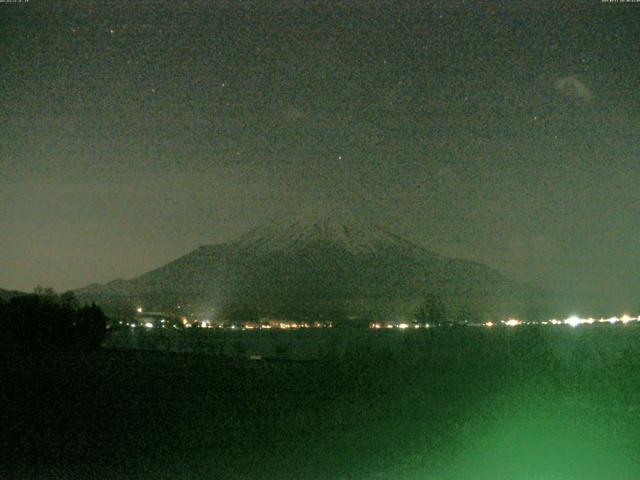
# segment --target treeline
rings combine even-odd
[[[57,294],[51,289],[37,288],[33,294],[17,296],[6,301],[0,300],[0,347],[6,352],[10,351],[35,354],[62,351],[91,351],[100,347],[106,332],[107,319],[100,307],[94,305],[80,305],[72,292]]]

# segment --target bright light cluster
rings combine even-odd
[[[411,329],[430,328],[429,324],[408,323],[402,322],[403,323],[381,322],[374,322],[369,324],[369,328],[374,330],[387,329],[397,329],[404,330]]]
[[[602,318],[598,320],[591,318],[584,319],[576,316],[572,316],[563,321],[562,323],[575,327],[583,324],[604,323],[617,324],[615,323],[621,322],[624,324],[634,321],[638,321],[638,317],[632,317],[626,314],[621,317],[611,317],[606,319]]]
[[[500,324],[511,327],[515,327],[524,324],[559,325],[567,325],[574,328],[581,325],[590,325],[596,323],[604,323],[615,324],[619,322],[625,324],[636,321],[640,322],[640,317],[632,317],[627,314],[625,314],[620,317],[601,318],[597,320],[591,317],[587,318],[581,318],[576,315],[573,315],[563,320],[553,319],[547,321],[535,322],[526,322],[513,318],[500,321]],[[495,326],[496,324],[490,320],[481,325],[489,328]]]
[[[583,322],[582,321],[579,317],[575,316],[572,316],[568,318],[562,323],[564,323],[571,326],[571,327],[575,327],[581,324]]]
[[[268,323],[254,322],[245,322],[240,325],[226,325],[212,322],[209,318],[189,321],[186,317],[180,317],[179,324],[171,325],[175,328],[188,328],[194,326],[207,329],[214,328],[250,330],[277,329],[285,330],[309,328],[332,328],[333,324],[325,322],[315,322],[311,323],[274,320]],[[597,319],[591,318],[582,318],[576,315],[572,315],[563,320],[553,319],[542,321],[525,321],[514,318],[497,321],[487,321],[483,323],[468,323],[471,326],[491,328],[500,325],[510,327],[516,327],[522,325],[564,325],[575,328],[581,325],[599,323],[615,324],[620,323],[624,325],[634,322],[640,322],[640,316],[635,317],[625,314],[621,316]],[[401,322],[371,322],[368,328],[377,330],[386,329],[412,330],[416,329],[431,328],[431,324],[425,324]],[[157,324],[146,319],[135,322],[126,322],[126,326],[133,328],[138,326],[150,329],[157,327],[165,328],[170,323],[164,318]],[[120,320],[121,325],[125,324]]]
[[[523,322],[520,320],[519,320],[511,318],[506,321],[503,322],[506,326],[513,327],[521,325]]]

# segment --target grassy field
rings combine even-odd
[[[582,328],[476,330],[472,329],[408,332],[387,338],[389,348],[380,348],[380,337],[366,341],[378,332],[365,332],[341,354],[318,361],[250,361],[242,358],[135,350],[107,349],[81,356],[51,355],[35,359],[2,357],[0,479],[128,479],[132,478],[167,479],[511,479],[640,479],[640,327],[598,326]]]

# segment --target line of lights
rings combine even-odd
[[[621,323],[626,325],[631,322],[636,322],[640,321],[640,317],[632,317],[626,314],[625,314],[620,317],[614,317],[595,319],[591,317],[587,318],[581,318],[575,315],[573,315],[563,320],[553,319],[547,321],[537,322],[526,322],[521,320],[510,318],[510,319],[501,321],[500,324],[511,327],[514,327],[525,324],[532,325],[567,325],[574,328],[581,325],[591,325],[595,323],[605,323],[612,324]],[[491,327],[496,324],[490,321],[483,324],[486,327]]]
[[[181,326],[185,328],[194,327],[207,328],[225,328],[245,330],[259,330],[278,329],[283,330],[313,328],[331,328],[333,323],[319,322],[312,322],[270,321],[269,323],[247,322],[240,325],[225,325],[213,322],[208,319],[189,321],[184,315],[180,320],[181,325],[172,325],[176,328]],[[583,325],[591,325],[597,323],[615,324],[620,323],[625,325],[631,322],[640,322],[640,316],[635,317],[625,314],[619,317],[614,317],[595,319],[591,317],[587,318],[581,318],[576,315],[572,315],[565,319],[552,319],[544,321],[530,322],[511,317],[496,322],[490,321],[480,324],[466,324],[472,326],[482,326],[490,328],[500,325],[511,327],[516,327],[522,325],[566,325],[573,328]],[[430,324],[395,322],[374,322],[369,324],[369,328],[377,330],[388,329],[410,330],[426,328],[431,328]],[[156,324],[146,319],[145,323],[133,322],[125,324],[133,328],[140,326],[150,329],[154,328]],[[135,311],[139,314],[143,313],[143,307],[137,307]],[[165,328],[166,320],[160,320],[161,327]]]

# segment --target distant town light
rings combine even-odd
[[[143,311],[142,307],[137,307],[136,311],[138,312],[136,313],[142,313]]]
[[[569,325],[574,328],[584,322],[578,317],[576,316],[571,316],[564,321],[565,324]]]
[[[147,328],[152,328],[154,327],[153,323],[149,322],[147,322],[143,325]]]
[[[484,325],[487,327],[493,327],[494,325],[494,323],[490,321],[486,322]]]
[[[631,321],[635,319],[626,314],[624,314],[620,319],[621,322],[625,324],[629,323]]]
[[[522,321],[515,319],[509,319],[503,323],[506,325],[512,327],[514,327],[522,324]]]

